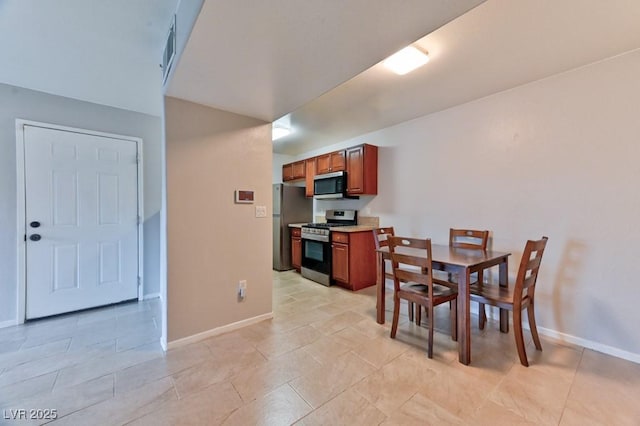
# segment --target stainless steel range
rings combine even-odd
[[[326,223],[312,223],[302,226],[301,230],[302,246],[301,274],[306,278],[310,279],[326,286],[331,285],[331,240],[330,236],[332,228],[343,226],[353,226],[357,224],[357,212],[354,210],[327,210],[325,215]]]

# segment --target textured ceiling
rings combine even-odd
[[[408,0],[398,1],[376,0],[339,0],[305,1],[296,0],[238,1],[207,0],[205,1],[168,88],[168,95],[242,114],[271,121],[309,102],[360,73],[402,47],[427,34],[482,2],[482,0]]]
[[[271,0],[265,3],[247,0],[206,0],[167,90],[168,95],[269,121],[283,117],[294,127],[294,134],[274,142],[274,152],[296,155],[581,66],[640,47],[640,0],[487,0],[405,0],[397,2],[382,0],[325,0],[321,1]],[[171,17],[178,0],[55,0],[0,0],[0,41],[4,52],[0,74],[0,82],[63,96],[155,115],[162,115],[161,73],[158,66]],[[429,64],[403,77],[392,74],[378,64],[385,57],[413,41],[431,54]],[[202,0],[181,0],[180,5],[197,12]],[[184,44],[189,33],[188,24],[178,28],[179,45]]]
[[[539,0],[517,1],[490,0],[415,42],[430,53],[430,61],[423,67],[404,76],[394,75],[378,64],[331,91],[299,108],[286,117],[295,132],[274,142],[274,152],[294,155],[332,144],[537,80],[640,47],[640,0],[616,0],[604,2],[599,0]]]

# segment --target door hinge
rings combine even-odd
[[[139,288],[141,285],[141,277],[139,276],[137,278],[137,282]]]
[[[140,156],[139,152],[136,152],[136,163],[139,164],[140,162]]]
[[[137,216],[137,225],[140,225],[142,223],[142,219],[141,216]]]

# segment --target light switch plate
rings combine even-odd
[[[255,217],[258,218],[267,217],[267,207],[265,206],[256,206],[255,209]]]

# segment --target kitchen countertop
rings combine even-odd
[[[375,226],[367,225],[356,225],[354,226],[348,226],[332,227],[328,228],[332,231],[349,232],[347,233],[370,231],[376,228]],[[308,223],[294,223],[287,225],[291,228],[300,228]]]
[[[375,227],[368,225],[357,225],[353,226],[349,226],[333,227],[329,229],[332,231],[336,231],[349,233],[358,232],[371,231],[376,228]]]

